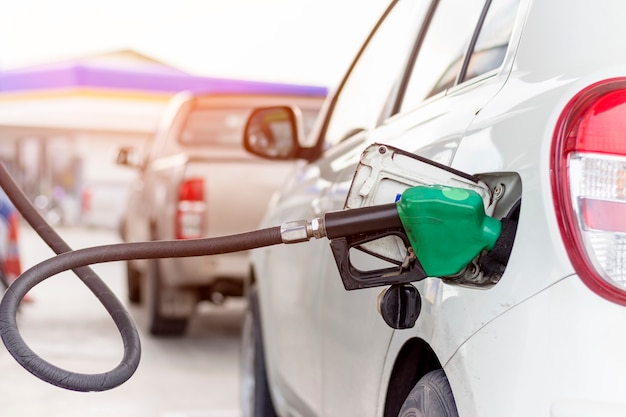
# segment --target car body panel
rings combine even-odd
[[[391,333],[376,311],[376,302],[380,289],[347,292],[342,290],[341,281],[335,264],[331,262],[328,269],[322,275],[326,286],[323,307],[321,313],[325,319],[323,355],[324,359],[323,369],[330,373],[323,378],[325,416],[337,416],[357,410],[359,415],[373,416],[376,409],[375,402],[377,398],[375,386],[354,386],[351,382],[357,372],[369,380],[382,372],[383,358],[378,354],[389,344]],[[426,102],[422,107],[389,120],[388,125],[380,128],[372,134],[373,142],[389,144],[444,164],[449,164],[464,133],[477,113],[500,88],[505,78],[505,74],[485,80],[489,85],[484,89],[443,97],[433,97],[433,103]],[[337,178],[335,192],[331,194],[335,203],[333,209],[338,210],[343,207],[350,182]],[[362,401],[348,402],[342,397],[351,385],[356,392],[351,394],[351,398],[359,397]],[[361,317],[360,325],[356,327],[350,317]],[[353,175],[357,160],[347,170]],[[370,349],[359,349],[358,345],[371,347],[373,343],[377,347]],[[440,132],[446,133],[439,138]]]
[[[373,415],[379,386],[356,386],[352,383],[355,372],[366,372],[371,377],[382,373],[383,359],[377,354],[389,344],[392,332],[386,326],[375,310],[379,290],[345,292],[328,248],[320,248],[318,243],[310,243],[305,247],[293,246],[271,249],[274,261],[262,260],[262,254],[254,254],[257,263],[272,264],[272,278],[262,281],[260,287],[262,303],[262,317],[272,317],[272,322],[265,324],[268,363],[280,362],[280,376],[272,374],[274,368],[270,366],[270,378],[275,386],[281,386],[276,392],[288,392],[289,402],[308,402],[298,396],[322,390],[324,409],[314,414],[339,415],[358,405],[359,415]],[[264,222],[266,226],[300,218],[310,218],[330,210],[342,209],[361,151],[370,143],[378,142],[391,144],[448,165],[464,133],[476,115],[502,87],[507,76],[507,69],[503,68],[499,74],[493,74],[482,82],[484,89],[479,90],[473,85],[466,86],[462,95],[458,89],[455,94],[435,96],[415,110],[393,118],[369,135],[361,134],[333,148],[306,170],[320,174],[315,185],[306,190],[317,192],[307,199],[299,188],[292,186],[277,205],[272,207],[272,217]],[[288,287],[293,294],[310,293],[305,305],[296,305],[291,313],[266,311],[264,304],[279,305],[284,299],[268,301],[281,292],[271,289]],[[301,360],[306,339],[311,343],[321,343],[321,358]],[[307,318],[317,317],[315,327],[303,325],[305,318],[296,326],[290,325],[294,316],[300,314]],[[359,391],[360,401],[346,402],[344,396],[349,386]],[[353,329],[350,317],[364,317],[361,325]],[[317,260],[309,267],[299,264],[304,258]],[[322,285],[324,298],[320,300],[320,289],[310,290],[311,285]],[[293,338],[304,340],[299,349],[294,349]],[[322,369],[331,375],[322,374],[317,380],[319,364],[323,359]],[[377,343],[378,348],[373,350],[357,348]],[[292,357],[297,366],[289,367],[285,358]],[[323,284],[312,284],[317,276],[323,277]],[[274,328],[280,328],[282,337],[275,335]],[[351,335],[337,340],[336,334]],[[446,136],[438,137],[439,132],[446,132]],[[312,202],[316,207],[307,211]],[[319,320],[326,325],[321,330]],[[314,176],[309,173],[296,176]],[[377,335],[376,340],[372,340],[373,333]],[[283,275],[289,282],[282,282]]]
[[[616,416],[622,414],[626,403],[623,399],[623,376],[626,371],[626,362],[623,358],[622,349],[626,340],[623,332],[616,331],[626,320],[626,309],[608,302],[588,290],[576,275],[570,275],[509,310],[482,328],[460,348],[445,367],[451,381],[462,415],[472,417],[496,415],[503,412],[512,417],[532,415],[563,417],[572,417],[584,412],[604,416]],[[617,405],[622,410],[615,414]],[[613,409],[613,413],[602,411]],[[590,356],[591,351],[599,354]]]
[[[626,50],[625,5],[619,1],[604,1],[601,6],[580,0],[570,2],[521,0],[507,54],[499,70],[461,84],[422,103],[419,107],[390,117],[374,130],[360,134],[329,149],[322,157],[295,174],[308,180],[305,185],[287,185],[265,218],[264,225],[320,215],[326,211],[341,209],[361,150],[373,142],[388,144],[434,160],[475,176],[513,175],[520,179],[508,192],[522,200],[515,241],[505,273],[497,284],[488,288],[462,287],[432,277],[415,284],[422,296],[422,311],[414,329],[390,330],[375,310],[379,289],[344,291],[329,249],[318,242],[258,251],[252,257],[260,293],[270,384],[278,413],[283,416],[383,416],[392,370],[405,343],[412,339],[422,339],[432,348],[447,373],[461,417],[540,416],[574,416],[577,405],[598,415],[612,416],[623,403],[623,377],[626,365],[620,350],[625,341],[618,329],[626,325],[626,310],[590,292],[575,273],[563,243],[555,212],[551,182],[552,140],[563,109],[578,92],[599,81],[626,76],[626,61],[619,51]]]

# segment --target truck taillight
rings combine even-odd
[[[201,178],[188,178],[180,185],[179,192],[179,199],[177,207],[176,220],[176,239],[182,239],[201,238],[204,234],[204,223],[206,207],[204,196],[204,180]]]
[[[566,107],[559,120],[552,147],[552,184],[555,207],[563,240],[570,259],[577,273],[589,288],[607,299],[626,306],[626,77],[597,83],[580,92]]]

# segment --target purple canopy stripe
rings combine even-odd
[[[141,65],[126,69],[86,63],[69,63],[4,71],[0,72],[0,94],[26,92],[36,90],[48,90],[72,88],[94,88],[137,91],[173,94],[180,91],[188,90],[198,94],[209,93],[252,94],[256,93],[273,94],[293,94],[315,96],[326,96],[327,88],[319,86],[280,83],[196,76],[168,67],[157,65]]]

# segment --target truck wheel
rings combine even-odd
[[[264,350],[262,337],[256,288],[252,286],[248,298],[248,306],[245,313],[242,329],[241,356],[240,362],[241,366],[241,403],[242,417],[277,417],[270,396],[264,360]]]
[[[126,264],[127,278],[127,287],[128,301],[132,304],[139,304],[141,301],[141,276],[139,272],[131,266],[127,260]]]
[[[446,376],[442,369],[429,372],[422,377],[411,391],[405,401],[399,413],[399,417],[458,417],[458,413],[450,385]]]
[[[164,315],[162,309],[163,299],[166,295],[162,282],[158,259],[150,259],[148,269],[148,284],[146,289],[149,326],[149,330],[152,335],[159,336],[178,336],[183,335],[187,327],[188,317],[171,317]]]

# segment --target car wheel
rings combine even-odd
[[[242,328],[241,355],[241,403],[242,417],[276,417],[269,390],[264,359],[264,351],[256,288],[252,286],[248,298],[248,306],[245,314]]]
[[[188,319],[187,317],[171,317],[164,315],[163,310],[164,299],[167,295],[162,283],[158,259],[150,259],[149,261],[146,293],[149,325],[149,330],[152,335],[159,336],[178,336],[183,334],[186,330]]]
[[[404,402],[399,413],[399,417],[458,417],[458,413],[450,385],[446,376],[442,369],[439,369],[428,373],[421,378],[413,388]]]
[[[141,301],[141,276],[139,272],[131,266],[129,262],[126,262],[127,278],[127,289],[128,301],[132,304],[139,304]]]

